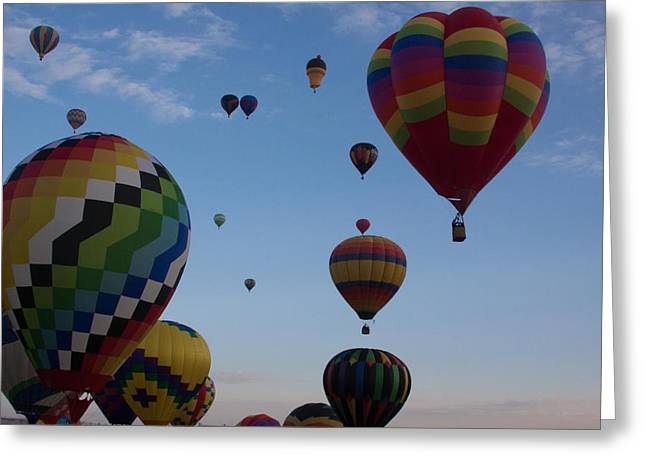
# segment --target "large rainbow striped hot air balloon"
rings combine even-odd
[[[484,9],[465,6],[449,14],[430,12],[415,16],[379,45],[369,64],[367,82],[370,99],[375,113],[389,135],[406,158],[438,193],[449,200],[459,210],[455,222],[463,226],[462,216],[481,189],[501,171],[532,134],[543,116],[549,96],[549,81],[544,50],[539,39],[529,26],[513,18],[493,16]]]
[[[335,285],[343,297],[361,319],[367,321],[372,319],[390,300],[395,294],[403,283],[406,272],[406,257],[402,249],[394,242],[384,237],[369,235],[362,235],[347,239],[336,246],[330,257],[329,264],[330,274]],[[362,329],[362,334],[369,334],[369,327],[365,323]]]
[[[2,249],[2,306],[43,384],[54,389],[98,392],[132,352],[163,312],[179,282],[188,256],[190,229],[188,208],[177,182],[157,159],[122,137],[98,133],[84,133],[53,142],[38,149],[16,166],[3,186],[4,211]]]

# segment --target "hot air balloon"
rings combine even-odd
[[[358,219],[355,225],[362,235],[370,228],[370,221],[367,219]]]
[[[321,86],[320,85],[323,78],[326,74],[327,67],[325,62],[322,60],[320,55],[317,55],[314,59],[309,60],[306,66],[306,73],[309,79],[310,88],[312,88],[314,93],[316,93],[316,89]]]
[[[280,422],[266,414],[262,414],[251,415],[244,418],[236,425],[238,426],[251,426],[274,427],[280,427]]]
[[[37,424],[78,424],[86,411],[93,401],[91,396],[82,398],[75,392],[65,391],[63,396],[58,402],[39,417]]]
[[[54,28],[44,25],[39,25],[32,29],[30,33],[30,41],[33,48],[38,54],[41,61],[45,55],[55,49],[59,42],[59,34]]]
[[[256,97],[251,95],[246,95],[241,98],[240,102],[240,106],[246,117],[247,120],[251,114],[255,111],[258,105],[258,101]]]
[[[411,379],[409,371],[405,364],[392,353],[376,349],[358,348],[344,351],[331,358],[324,371],[323,384],[328,401],[346,427],[385,427],[401,409],[409,396],[411,388]]]
[[[205,380],[210,368],[211,359],[208,347],[204,339],[194,329],[176,322],[164,320],[158,321],[116,373],[114,378],[123,392],[123,397],[128,405],[145,425],[167,425],[176,417],[179,411],[194,395]]]
[[[230,94],[226,94],[221,99],[221,105],[229,117],[238,107],[239,101],[237,96]]]
[[[2,313],[2,374],[1,385],[2,391],[15,411],[25,416],[30,424],[36,423],[42,415],[68,397],[63,391],[46,387],[39,378],[10,324],[8,313]]]
[[[352,162],[359,172],[360,172],[362,181],[364,179],[364,175],[374,164],[378,158],[378,149],[373,144],[367,143],[357,143],[351,147],[349,154]]]
[[[542,117],[549,97],[549,82],[544,51],[539,39],[530,27],[513,18],[493,16],[484,9],[465,6],[448,15],[437,12],[423,13],[412,18],[378,47],[369,64],[367,82],[370,99],[376,115],[396,145],[411,164],[440,195],[448,199],[458,211],[453,225],[461,228],[454,233],[455,242],[465,239],[463,215],[480,190],[507,164],[532,134]]]
[[[245,287],[247,288],[249,292],[255,287],[256,283],[257,282],[253,279],[249,278],[250,279],[246,279],[244,282]]]
[[[110,381],[98,392],[93,393],[93,397],[95,402],[109,423],[115,425],[131,425],[136,418],[135,414],[125,400],[124,395],[124,391],[118,382],[117,383],[114,379]]]
[[[69,123],[73,129],[75,134],[77,129],[83,125],[86,121],[86,114],[83,110],[79,109],[70,109],[67,114],[67,119]]]
[[[207,377],[191,400],[181,408],[176,416],[170,424],[177,425],[192,426],[197,424],[209,410],[215,399],[216,391],[215,386],[211,378]]]
[[[218,214],[215,214],[213,219],[218,228],[218,229],[225,223],[226,219],[225,215],[221,213],[216,213]]]
[[[148,332],[170,300],[181,277],[188,253],[190,233],[189,213],[181,190],[166,168],[151,155],[122,137],[98,133],[84,133],[50,143],[31,154],[12,171],[3,187],[4,207],[2,250],[2,306],[43,384],[54,389],[99,392]]]
[[[322,403],[308,403],[295,409],[288,415],[283,424],[283,427],[344,427],[337,414],[329,405]]]
[[[406,257],[403,251],[398,245],[387,238],[369,235],[363,235],[347,239],[336,246],[330,257],[329,264],[330,274],[335,285],[343,297],[355,311],[360,319],[367,321],[372,319],[388,302],[395,294],[403,283],[406,272]],[[369,334],[369,329],[364,322],[363,334]]]

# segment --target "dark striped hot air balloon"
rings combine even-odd
[[[222,107],[225,111],[229,117],[237,108],[239,104],[239,100],[237,96],[231,94],[227,94],[222,97],[220,102]]]
[[[360,233],[363,234],[370,228],[370,220],[366,219],[361,218],[363,219],[358,219],[355,224]]]
[[[361,175],[361,179],[364,179],[364,175],[374,164],[378,158],[378,149],[373,144],[367,143],[357,143],[351,147],[349,154],[352,162]]]
[[[384,427],[391,421],[404,405],[410,393],[411,387],[411,378],[407,366],[392,353],[376,349],[357,348],[344,351],[333,357],[328,363],[324,371],[323,380],[324,389],[329,402],[346,427]]]
[[[438,193],[454,205],[458,213],[453,225],[461,228],[453,233],[456,242],[465,239],[463,215],[480,190],[500,172],[532,134],[541,120],[547,104],[550,89],[544,50],[539,39],[529,26],[513,18],[494,16],[482,8],[464,7],[448,15],[438,12],[423,13],[412,18],[398,31],[381,43],[373,55],[368,68],[367,85],[372,107],[386,131],[405,157]]]
[[[73,129],[75,134],[77,129],[85,123],[87,118],[86,114],[83,110],[74,108],[68,111],[67,115],[66,115],[68,122]]]
[[[343,424],[333,408],[326,404],[322,403],[308,403],[293,410],[286,418],[282,427],[343,427]]]
[[[242,419],[237,425],[241,427],[250,426],[273,427],[280,427],[280,423],[276,419],[266,414],[262,413],[248,416]]]
[[[256,97],[251,95],[244,95],[240,100],[240,106],[243,112],[246,116],[246,119],[249,119],[249,117],[256,109],[258,105],[258,101]]]
[[[406,272],[406,257],[402,249],[395,243],[384,237],[369,235],[362,235],[347,239],[339,244],[333,251],[330,257],[329,264],[330,274],[335,285],[343,297],[362,320],[371,320],[389,301],[395,294],[403,283]],[[370,330],[365,323],[361,333],[368,334]]]
[[[246,288],[247,288],[249,292],[255,287],[256,283],[256,282],[254,279],[250,278],[246,279],[245,278],[244,284]]]
[[[30,33],[30,41],[33,48],[38,54],[40,60],[42,61],[43,57],[54,49],[55,49],[59,42],[59,34],[54,28],[44,25],[39,25],[32,29]]]

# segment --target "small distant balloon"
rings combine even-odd
[[[244,283],[245,287],[250,291],[255,287],[256,283],[255,279],[249,278],[244,281]]]
[[[34,49],[38,54],[41,61],[45,55],[49,53],[54,49],[55,49],[59,42],[59,34],[54,28],[44,25],[39,25],[32,29],[30,33],[30,41]]]
[[[240,100],[240,106],[242,110],[248,119],[251,114],[255,111],[258,105],[258,101],[256,97],[251,95],[244,95]]]
[[[357,220],[355,225],[362,235],[370,228],[370,221],[367,219],[363,219],[363,218]]]
[[[67,116],[67,120],[73,129],[75,134],[77,129],[85,123],[87,118],[86,114],[83,110],[74,108],[68,111]]]
[[[361,175],[361,179],[364,179],[364,175],[374,164],[378,158],[378,149],[373,144],[367,143],[358,143],[353,145],[349,152],[351,161],[360,173]]]
[[[221,99],[221,105],[229,117],[237,108],[239,104],[239,100],[237,96],[230,94],[226,94]]]
[[[236,425],[241,427],[248,426],[274,427],[280,427],[280,422],[275,419],[267,414],[261,413],[262,414],[251,415],[244,418]]]
[[[225,223],[226,219],[225,215],[221,213],[218,213],[214,215],[214,221],[218,228],[218,229]]]
[[[322,60],[320,55],[318,55],[309,61],[306,66],[306,73],[309,79],[310,88],[312,88],[314,93],[316,93],[316,89],[320,86],[323,78],[326,74],[327,67],[325,62]]]

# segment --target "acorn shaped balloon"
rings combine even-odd
[[[394,354],[377,349],[357,348],[344,351],[331,358],[324,371],[323,378],[324,390],[330,404],[346,427],[384,427],[391,421],[404,405],[411,391],[411,377],[407,366]]]
[[[133,351],[165,309],[179,283],[188,254],[190,235],[189,211],[181,189],[168,170],[152,155],[120,136],[98,133],[84,133],[50,143],[31,154],[10,173],[3,187],[4,207],[2,250],[2,303],[12,325],[36,371],[45,385],[55,389],[98,392]]]
[[[306,73],[308,77],[309,81],[310,88],[312,88],[313,92],[316,93],[316,89],[320,87],[322,79],[326,74],[327,68],[326,63],[322,60],[320,55],[317,55],[316,57],[308,61],[306,68]]]
[[[329,268],[333,282],[343,297],[361,319],[365,321],[372,320],[377,313],[391,300],[403,283],[406,273],[407,262],[403,250],[394,242],[384,237],[369,235],[361,235],[345,240],[335,247],[330,257]],[[361,333],[366,334],[370,332],[369,327],[365,323]]]
[[[175,418],[181,409],[195,394],[204,382],[210,369],[211,357],[206,341],[192,328],[176,322],[164,320],[157,322],[137,348],[116,373],[114,378],[123,391],[123,396],[128,405],[145,425],[167,425]]]

